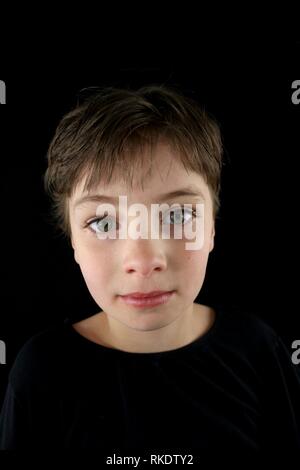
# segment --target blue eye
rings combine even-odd
[[[190,217],[190,219],[183,223],[186,223],[197,215],[195,210],[187,210],[183,208],[176,208],[178,209],[173,209],[167,214],[172,217],[172,222],[177,225],[178,224],[182,224],[183,216],[185,216],[187,213]]]
[[[106,233],[112,230],[116,230],[115,221],[113,216],[106,215],[100,216],[86,223],[84,227],[90,227],[94,233]],[[183,207],[178,207],[175,209],[171,209],[163,219],[170,217],[171,222],[165,222],[166,224],[170,223],[174,225],[181,224],[185,224],[194,218],[197,217],[196,213],[196,209],[188,210]],[[188,215],[189,219],[185,223],[183,217]]]
[[[106,215],[102,215],[104,216],[99,216],[98,218],[94,219],[87,223],[87,227],[88,226],[96,233],[106,233],[114,228],[114,222],[113,217]],[[93,226],[97,227],[94,230]]]

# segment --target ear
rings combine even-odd
[[[214,246],[215,229],[215,225],[213,224],[211,232],[210,242],[209,251],[210,253],[213,250]]]
[[[76,263],[79,264],[79,261],[78,260],[76,247],[72,237],[71,235],[71,243],[74,253],[74,258]]]

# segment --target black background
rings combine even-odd
[[[28,49],[15,47],[10,56],[10,61],[3,59],[0,71],[0,79],[5,81],[7,89],[7,104],[0,107],[1,140],[1,260],[0,339],[6,342],[7,365],[0,365],[0,404],[4,393],[10,368],[17,353],[26,340],[37,332],[62,319],[71,312],[74,318],[81,318],[99,310],[87,290],[70,248],[65,241],[56,237],[47,222],[49,205],[43,191],[42,175],[46,168],[45,156],[49,142],[60,119],[75,103],[78,91],[84,87],[108,84],[137,86],[152,83],[174,84],[191,93],[217,118],[222,127],[225,149],[220,215],[217,221],[216,244],[210,259],[205,283],[197,301],[209,303],[210,299],[239,306],[243,309],[252,311],[271,325],[281,335],[292,355],[291,342],[300,338],[298,270],[299,158],[300,105],[291,103],[292,82],[300,78],[300,41],[291,41],[284,44],[270,40],[248,41],[237,38],[228,45],[220,41],[212,47],[208,38],[179,46],[169,38],[162,43],[152,43],[150,49],[138,48],[139,36],[124,44],[121,37],[117,44],[100,42],[92,54],[89,47],[76,48],[71,38],[62,45],[55,46],[49,51],[32,55]]]

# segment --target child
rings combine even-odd
[[[70,242],[88,289],[101,311],[78,322],[72,321],[71,315],[61,324],[37,335],[25,344],[12,367],[0,422],[0,448],[5,449],[95,449],[108,455],[121,456],[129,450],[146,454],[153,450],[198,456],[208,453],[234,453],[241,451],[250,455],[296,453],[300,448],[300,380],[286,348],[275,332],[261,320],[249,314],[234,312],[216,305],[204,305],[194,302],[203,285],[209,254],[214,248],[215,220],[219,206],[220,175],[222,164],[222,144],[218,125],[197,103],[173,89],[162,86],[149,86],[136,90],[105,88],[94,92],[61,120],[48,151],[48,166],[45,176],[45,186],[53,201],[55,220]],[[159,215],[159,238],[150,234],[149,214],[155,204],[166,205]],[[126,199],[126,207],[143,206],[143,237],[133,219],[134,211],[126,211],[122,205]],[[174,236],[178,227],[189,230],[198,240],[198,245],[193,245],[185,231],[181,238]],[[125,223],[129,223],[133,236],[124,231]]]

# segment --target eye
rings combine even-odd
[[[178,225],[183,223],[185,224],[192,220],[193,218],[197,217],[195,209],[190,210],[183,207],[180,207],[175,209],[171,209],[164,217],[163,223],[166,224]],[[116,223],[114,217],[107,214],[105,214],[87,222],[84,226],[85,228],[88,227],[95,233],[106,233],[112,230],[117,230]],[[184,221],[184,217],[188,216],[188,220]]]
[[[115,224],[114,218],[111,216],[107,215],[103,215],[96,218],[86,223],[86,227],[90,227],[91,230],[96,233],[106,233],[114,228]]]
[[[173,209],[167,214],[167,218],[169,215],[172,220],[171,219],[171,223],[177,224],[181,224],[184,216],[188,215],[189,217],[189,219],[185,222],[183,223],[187,223],[188,222],[195,217],[196,217],[196,210],[189,210],[183,208],[183,207],[181,208]]]

